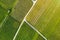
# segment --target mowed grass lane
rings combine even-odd
[[[9,13],[7,12],[9,11],[0,6],[0,25],[2,23],[5,18]]]
[[[33,30],[25,21],[21,27],[20,31],[19,31],[17,36],[15,40],[45,40],[34,30]]]
[[[59,12],[60,8],[60,0],[37,0],[37,2],[34,7],[26,18],[26,20],[30,23],[40,32],[49,40],[60,40],[60,37],[59,39],[60,35],[60,30],[59,32],[60,28],[60,10]]]

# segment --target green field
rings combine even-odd
[[[15,7],[14,8],[14,9],[10,15],[14,18],[20,22],[22,21],[25,16],[28,12],[32,5],[33,4],[31,0],[19,0],[19,1]]]
[[[0,0],[0,5],[7,9],[8,8],[9,9],[15,6],[18,0]]]
[[[33,3],[32,2],[31,0],[7,0],[3,1],[5,0],[0,0],[0,40],[12,40],[15,35],[16,32],[21,22],[31,7]],[[18,3],[17,4],[17,2],[18,2]],[[18,6],[18,4],[19,4],[19,5]],[[25,5],[26,5],[26,6],[25,7]],[[10,11],[10,12],[9,13],[9,11]]]
[[[6,20],[2,26],[1,28],[0,26],[0,40],[12,40],[19,26],[19,22],[15,20],[15,19],[10,16],[8,16]]]
[[[13,40],[13,39],[15,36],[15,35],[19,28],[21,26],[21,27],[18,33],[17,34],[15,40],[45,40],[44,37],[47,39],[48,40],[60,40],[60,0],[37,0],[36,4],[34,6],[30,12],[29,11],[33,4],[32,0],[0,0],[0,40]],[[24,18],[28,12],[29,12],[29,13],[26,18],[25,21]],[[22,26],[21,25],[22,23],[20,22],[23,22],[24,21],[24,22]],[[28,24],[30,24],[34,27],[32,27]],[[40,31],[41,34],[39,34]],[[42,35],[44,36],[43,38]]]
[[[60,0],[48,0],[42,1],[44,0],[38,0],[34,7],[26,18],[27,21],[31,24],[40,32],[48,39],[46,40],[60,40]]]
[[[24,22],[23,25],[22,25],[20,30],[16,38],[16,40],[44,40],[36,31],[31,28],[28,24]]]

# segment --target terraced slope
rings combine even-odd
[[[60,23],[59,25],[60,21],[60,10],[59,12],[60,8],[60,0],[37,0],[37,2],[33,9],[32,9],[30,13],[29,11],[29,14],[26,18],[27,21],[33,26],[40,32],[48,39],[46,40],[60,40]]]

